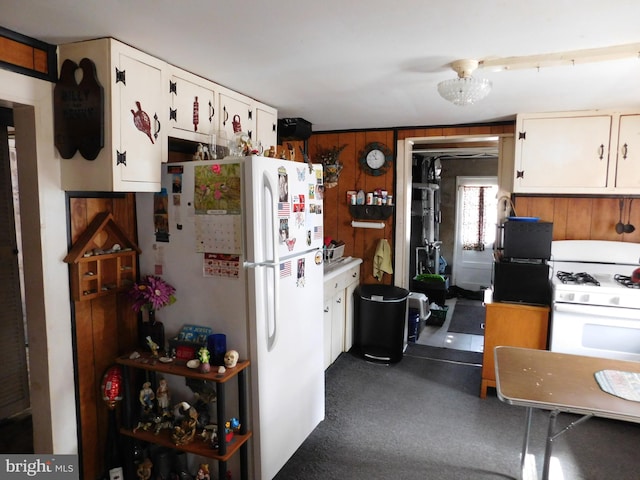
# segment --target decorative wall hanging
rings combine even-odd
[[[316,157],[320,160],[323,165],[324,177],[324,184],[325,188],[332,188],[338,185],[339,176],[344,166],[339,161],[339,155],[347,145],[345,144],[341,146],[336,146],[326,149],[318,146]]]
[[[86,160],[95,160],[104,145],[104,91],[97,78],[95,64],[87,58],[83,58],[78,65],[69,59],[65,60],[61,68],[60,77],[54,88],[54,143],[63,159],[72,158],[78,150]],[[78,69],[82,70],[82,79],[78,84],[75,76]]]
[[[148,137],[152,144],[154,143],[151,130],[151,123],[149,115],[143,110],[139,101],[135,102],[137,110],[131,109],[134,124],[137,129],[142,132]]]

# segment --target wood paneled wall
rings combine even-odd
[[[336,146],[346,145],[339,158],[344,167],[340,175],[338,185],[325,190],[324,205],[324,233],[326,237],[346,242],[344,255],[362,258],[361,283],[373,283],[392,284],[393,277],[385,273],[381,283],[373,276],[373,258],[380,239],[386,238],[393,249],[393,229],[394,215],[385,221],[385,227],[379,230],[371,229],[353,228],[351,224],[352,218],[347,201],[347,190],[371,192],[377,189],[387,190],[390,195],[394,195],[394,168],[390,168],[384,175],[374,176],[366,174],[360,167],[359,158],[366,145],[372,142],[384,144],[392,151],[395,163],[394,131],[390,130],[378,131],[314,134],[308,141],[309,156],[314,160],[319,148],[327,149]]]
[[[76,392],[79,408],[79,440],[83,478],[90,479],[98,478],[102,473],[107,432],[108,411],[100,390],[102,377],[107,368],[113,364],[117,356],[135,349],[137,336],[137,315],[131,310],[129,301],[125,292],[90,300],[73,302],[74,310],[73,324],[75,333]],[[133,194],[116,195],[97,197],[83,197],[69,196],[69,224],[71,239],[70,248],[89,225],[97,213],[107,211],[113,214],[115,222],[133,242],[137,243],[135,212],[135,199]]]
[[[443,127],[404,128],[398,130],[397,137],[400,140],[408,138],[419,137],[458,136],[491,135],[514,133],[515,127],[515,123],[509,123],[494,125],[475,125],[465,126]]]
[[[553,222],[553,240],[573,240],[577,239],[606,240],[630,242],[640,242],[640,197],[577,197],[555,196],[521,196],[517,195],[514,202],[517,215],[538,217],[543,221]],[[636,228],[633,233],[625,234],[617,234],[614,227],[620,218],[620,200],[623,200],[623,223],[632,223]]]

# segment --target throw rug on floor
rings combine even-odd
[[[485,309],[482,305],[468,305],[457,303],[454,308],[449,327],[447,332],[479,335],[484,335]]]

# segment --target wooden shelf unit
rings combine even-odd
[[[74,300],[78,301],[89,300],[102,296],[129,289],[137,279],[137,256],[140,252],[139,248],[124,234],[115,222],[111,213],[107,212],[102,212],[97,215],[70,250],[64,261],[71,265],[71,287]],[[120,250],[112,250],[115,244],[120,246]]]
[[[170,363],[161,362],[150,354],[146,353],[135,359],[130,358],[128,354],[117,358],[116,363],[123,366],[124,379],[125,399],[122,420],[123,424],[120,429],[121,434],[138,440],[210,458],[218,461],[218,478],[225,478],[227,470],[227,461],[239,452],[240,456],[241,480],[248,480],[248,458],[247,443],[253,433],[246,428],[247,417],[246,372],[250,364],[248,360],[238,361],[236,367],[226,369],[225,373],[218,373],[214,366],[210,373],[202,373],[195,369],[188,368],[183,361],[174,361]],[[227,420],[226,415],[226,383],[237,378],[240,428],[239,433],[235,433],[230,442],[226,442],[224,435],[218,434],[218,449],[213,448],[198,436],[190,443],[185,445],[175,445],[171,438],[171,431],[162,431],[157,435],[152,432],[140,430],[133,432],[134,420],[133,408],[137,403],[136,396],[130,392],[130,368],[149,371],[155,374],[161,373],[199,380],[204,380],[216,383],[217,391],[216,407],[217,411],[216,420],[219,427],[224,425]]]

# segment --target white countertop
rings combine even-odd
[[[353,267],[362,263],[364,261],[360,258],[348,257],[343,257],[332,263],[324,263],[324,281],[327,281],[338,276]]]

